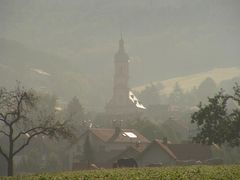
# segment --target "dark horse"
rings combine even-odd
[[[121,167],[119,168],[124,167],[138,167],[138,165],[135,159],[133,158],[129,158],[125,159],[126,158],[122,159],[118,159],[116,163],[115,162],[114,167]]]

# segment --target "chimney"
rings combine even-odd
[[[121,131],[121,126],[120,125],[122,124],[118,124],[120,123],[116,120],[113,120],[113,127],[114,125],[115,130],[112,136],[109,140],[109,142],[112,142],[120,135]]]
[[[168,143],[167,137],[163,137],[163,144],[167,145]]]
[[[113,120],[112,122],[113,126],[115,129],[115,133],[113,134],[118,135],[119,135],[121,131],[122,120]]]
[[[115,128],[115,135],[119,135],[121,131],[121,128],[117,126]]]
[[[113,142],[120,134],[121,132],[121,128],[119,127],[115,127],[115,131],[111,138],[110,137],[109,142]]]

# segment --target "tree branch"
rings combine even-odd
[[[5,158],[8,162],[9,157],[8,159],[8,157],[3,151],[0,145],[0,154],[2,154]]]
[[[1,119],[4,119],[4,116],[1,112],[0,115]]]
[[[13,141],[15,141],[22,135],[23,135],[33,132],[31,131],[35,131],[39,129],[44,129],[44,127],[40,126],[39,127],[35,127],[26,131],[22,132],[20,132],[14,139],[13,137]]]
[[[16,118],[10,123],[11,125],[17,122],[21,119],[21,112],[22,112],[20,108],[21,108],[21,104],[23,103],[25,97],[27,97],[27,94],[25,92],[20,95],[20,99],[19,100],[17,96],[15,96],[17,103],[17,107],[16,111],[11,114],[15,114],[16,116]]]
[[[5,125],[10,126],[10,125],[6,120],[7,117],[5,116],[1,113],[0,112],[0,116],[3,118],[0,118],[0,122],[1,120]]]
[[[25,143],[16,150],[13,154],[14,157],[18,152],[19,152],[26,146],[28,145],[31,139],[37,135],[42,134],[43,134],[48,131],[51,130],[55,130],[57,129],[50,127],[52,128],[48,127],[50,128],[45,128],[42,130],[38,132],[31,134],[30,136]]]
[[[19,152],[26,146],[27,146],[32,138],[37,135],[44,133],[45,130],[38,132],[31,135],[24,144],[17,149],[13,154],[14,157],[18,152]]]
[[[10,135],[5,132],[1,130],[0,129],[0,133],[5,134],[3,135],[10,137],[8,136]]]

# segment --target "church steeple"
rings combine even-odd
[[[128,54],[125,52],[124,43],[123,36],[122,38],[122,34],[121,32],[121,37],[119,41],[119,47],[117,53],[115,55],[115,61],[123,61],[128,62],[129,58]]]
[[[132,93],[130,94],[128,83],[129,77],[129,57],[127,53],[125,51],[124,45],[124,41],[121,32],[121,37],[119,41],[119,47],[114,57],[114,65],[115,69],[114,69],[113,90],[113,95],[111,99],[107,105],[106,106],[106,112],[110,114],[120,115],[123,114],[136,113],[136,111],[140,108],[144,109],[144,106],[139,103],[136,99],[136,98]]]
[[[119,41],[119,52],[125,52],[124,45],[124,41],[122,36],[122,32],[121,35],[121,39]]]

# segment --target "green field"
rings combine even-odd
[[[138,180],[136,179],[145,180],[159,179],[174,180],[181,179],[183,180],[188,179],[199,180],[199,179],[203,180],[218,179],[235,180],[240,179],[240,165],[230,165],[226,166],[185,166],[171,167],[149,168],[123,169],[106,169],[92,170],[78,171],[57,173],[35,174],[31,175],[21,176],[15,176],[11,178],[5,177],[0,178],[2,180],[35,180],[76,180],[99,179],[107,179],[111,180],[126,179],[130,180],[133,179]]]

